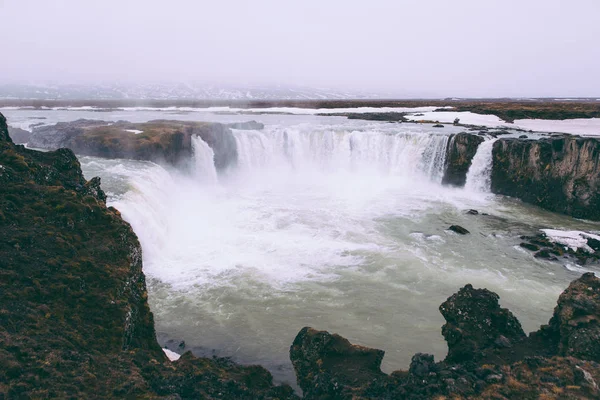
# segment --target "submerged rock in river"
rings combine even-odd
[[[470,233],[467,229],[461,226],[457,225],[452,225],[447,229],[449,230],[462,235],[465,235]]]

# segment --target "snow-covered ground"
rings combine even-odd
[[[461,124],[466,124],[492,127],[505,126],[514,127],[514,125],[505,122],[495,115],[485,115],[468,112],[445,111],[437,112],[429,112],[419,113],[416,115],[411,115],[407,116],[407,119],[415,121],[425,120],[432,121],[437,121],[441,123],[452,123],[457,118],[459,119]]]
[[[566,133],[585,136],[600,136],[600,118],[559,120],[550,120],[528,119],[515,120],[512,124],[504,121],[494,115],[485,115],[468,112],[455,112],[451,111],[437,112],[429,111],[431,112],[418,113],[424,115],[413,115],[407,116],[407,119],[415,121],[426,120],[437,121],[441,123],[451,123],[458,117],[461,124],[477,125],[491,127],[507,127],[544,132],[555,132]]]
[[[600,118],[593,118],[589,119],[580,119],[558,120],[540,120],[536,119],[526,120],[515,120],[514,125],[520,128],[529,130],[567,133],[585,136],[600,136]]]

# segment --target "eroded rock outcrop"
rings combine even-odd
[[[166,163],[177,166],[190,164],[193,154],[192,136],[198,136],[213,149],[216,169],[224,169],[237,163],[237,145],[231,129],[223,124],[216,123],[158,120],[142,123],[130,123],[126,121],[111,122],[91,120],[78,120],[73,122],[59,123],[55,125],[34,128],[29,141],[30,147],[47,149],[68,148],[78,154],[110,158],[126,158]],[[258,127],[250,122],[249,126]]]
[[[169,362],[156,341],[153,318],[148,306],[145,278],[142,269],[142,249],[134,232],[114,208],[106,206],[99,179],[85,180],[74,152],[68,149],[46,152],[29,150],[10,142],[4,117],[0,116],[0,398],[152,398],[297,399],[289,386],[274,386],[269,371],[259,366],[240,366],[227,359],[196,358],[187,352],[175,363]]]
[[[536,335],[545,337],[548,342],[552,344],[555,352],[562,356],[571,356],[600,363],[600,280],[591,273],[585,273],[580,279],[573,281],[570,285],[560,296],[552,317],[548,325],[543,327]]]
[[[305,327],[297,335],[290,349],[290,357],[298,378],[298,384],[302,389],[306,398],[342,398],[345,388],[352,387],[361,387],[385,376],[380,369],[384,351],[353,345],[346,339],[338,335]]]
[[[302,329],[290,349],[290,356],[306,399],[452,399],[575,398],[599,398],[600,360],[600,280],[592,274],[585,274],[561,294],[550,324],[526,337],[518,320],[506,309],[500,307],[496,293],[466,285],[439,307],[447,322],[441,330],[448,343],[449,352],[445,360],[436,363],[432,355],[418,353],[413,357],[408,371],[396,371],[388,375],[380,371],[382,351],[353,345],[340,336],[308,328]]]
[[[478,147],[485,139],[481,136],[468,133],[461,133],[451,136],[446,151],[446,165],[442,183],[457,186],[464,186],[467,174]]]
[[[584,138],[567,135],[563,136],[545,138],[538,140],[527,140],[512,138],[503,138],[495,142],[493,148],[493,164],[491,180],[491,189],[493,193],[515,197],[548,210],[573,216],[577,218],[600,220],[600,141],[596,138]]]
[[[474,289],[469,283],[440,306],[440,311],[447,323],[442,328],[442,333],[448,345],[447,361],[460,362],[484,358],[487,351],[496,348],[508,348],[525,339],[526,336],[517,318],[507,309],[500,307],[498,295],[486,289]]]

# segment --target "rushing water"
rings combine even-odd
[[[384,370],[406,368],[415,352],[428,352],[441,359],[447,351],[440,332],[443,321],[437,307],[466,282],[499,292],[502,305],[511,308],[529,332],[548,320],[559,294],[584,268],[539,260],[518,246],[520,235],[535,233],[539,228],[598,229],[598,225],[557,215],[488,193],[492,140],[482,143],[472,164],[466,190],[441,186],[448,135],[457,129],[450,126],[441,130],[422,125],[373,123],[329,117],[270,116],[260,118],[267,126],[261,131],[234,130],[239,156],[237,167],[217,174],[212,162],[213,152],[199,137],[194,140],[194,172],[184,173],[146,162],[81,157],[81,163],[87,178],[99,175],[112,203],[132,225],[144,248],[144,272],[148,275],[149,299],[160,340],[183,340],[196,354],[230,356],[239,362],[264,364],[279,380],[294,381],[287,353],[297,332],[305,325],[337,332],[356,343],[385,350]],[[164,118],[227,120],[220,115],[164,115],[154,111],[128,115],[119,114],[101,115],[95,118],[141,120]],[[86,113],[42,114],[50,120],[77,119]],[[452,223],[466,227],[473,234],[462,237],[446,230]],[[25,119],[37,115],[31,110],[11,117]],[[464,211],[473,208],[490,215],[467,215]]]
[[[490,139],[492,140],[487,140],[479,145],[476,153],[472,160],[472,164],[469,169],[464,189],[476,192],[489,192],[491,184],[491,173],[493,161],[492,154],[493,145],[497,139]]]

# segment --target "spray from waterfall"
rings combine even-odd
[[[491,188],[491,174],[493,162],[492,153],[493,146],[497,139],[491,139],[480,144],[474,157],[473,158],[472,163],[468,171],[466,180],[465,189],[474,192],[490,192]]]

